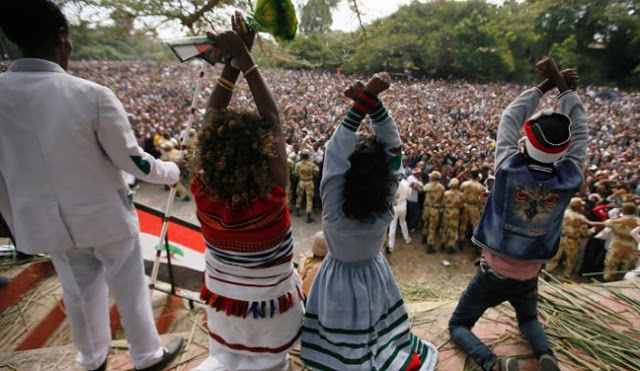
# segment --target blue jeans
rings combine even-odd
[[[479,268],[476,274],[467,287],[460,300],[449,322],[449,331],[454,341],[471,356],[471,358],[485,370],[490,370],[498,358],[476,335],[472,333],[471,329],[487,309],[498,305],[508,300],[515,310],[520,330],[531,345],[533,351],[537,358],[545,354],[554,355],[543,328],[537,317],[537,292],[538,278],[522,281],[499,277],[490,271]]]

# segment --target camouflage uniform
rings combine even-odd
[[[454,247],[456,243],[458,234],[460,214],[460,210],[463,204],[463,196],[462,192],[458,190],[459,181],[455,178],[452,178],[449,184],[449,190],[444,192],[443,201],[444,206],[442,226],[442,231],[441,235],[446,242],[448,253],[455,253]]]
[[[295,166],[294,172],[299,178],[297,189],[296,205],[296,212],[298,215],[302,202],[302,197],[306,194],[306,209],[308,222],[310,222],[313,208],[314,187],[313,178],[314,173],[318,173],[319,169],[317,165],[308,160],[308,152],[305,157],[303,152],[303,159],[298,163]]]
[[[435,240],[436,229],[439,221],[440,211],[442,207],[443,197],[445,189],[443,185],[438,181],[441,177],[439,172],[434,171],[429,175],[430,179],[430,182],[423,186],[423,190],[425,193],[425,197],[422,216],[423,222],[422,232],[423,242],[428,244],[428,253],[434,252],[433,247]]]
[[[616,273],[611,273],[619,270],[624,271],[631,270],[635,265],[638,259],[637,252],[637,244],[633,239],[631,235],[631,230],[640,225],[640,218],[633,215],[633,212],[627,212],[626,215],[613,219],[608,220],[604,222],[605,226],[611,228],[613,233],[613,238],[605,258],[604,271],[604,280],[611,281],[615,279]]]
[[[470,179],[462,183],[463,184],[459,187],[463,194],[463,203],[462,213],[460,221],[460,231],[459,233],[461,241],[465,238],[469,222],[471,222],[472,230],[478,223],[484,202],[484,198],[485,188],[481,183],[474,179]]]
[[[550,272],[554,270],[564,254],[566,258],[564,273],[564,277],[570,277],[577,263],[579,255],[581,239],[591,236],[593,232],[589,228],[587,218],[576,209],[584,202],[579,198],[573,198],[570,203],[570,208],[565,211],[563,220],[562,235],[559,245],[559,249],[556,255],[545,269]]]
[[[285,190],[286,196],[286,205],[290,207],[291,197],[292,179],[292,174],[294,170],[295,163],[293,158],[289,157],[287,159],[287,165],[288,173],[286,186]]]

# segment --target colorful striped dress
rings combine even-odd
[[[205,280],[200,297],[207,303],[207,318],[210,337],[210,357],[197,369],[204,370],[247,370],[286,369],[286,355],[299,339],[304,309],[302,303],[301,279],[293,268],[292,259],[293,246],[290,220],[283,189],[276,184],[269,198],[254,200],[248,209],[231,208],[229,202],[221,202],[206,189],[200,177],[196,176],[191,184],[204,239],[207,247]]]
[[[431,344],[420,339],[411,333],[408,315],[400,293],[387,262],[380,252],[388,226],[394,215],[392,206],[398,183],[393,181],[388,193],[389,209],[372,223],[365,223],[346,218],[343,212],[345,174],[350,166],[348,158],[354,150],[357,138],[356,129],[364,117],[363,111],[359,110],[356,102],[328,142],[320,191],[323,202],[323,230],[329,251],[315,279],[308,297],[303,327],[301,356],[307,367],[319,370],[434,370],[437,360],[437,350]],[[394,120],[390,117],[381,102],[376,97],[370,97],[375,108],[371,111],[372,127],[378,140],[383,143],[388,157],[393,179],[397,179],[402,172],[400,151],[401,143]]]

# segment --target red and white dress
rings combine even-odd
[[[210,356],[196,370],[285,370],[287,354],[299,339],[304,311],[302,300],[301,279],[292,264],[293,243],[289,213],[285,200],[285,191],[275,184],[268,198],[253,200],[250,207],[246,209],[234,208],[231,202],[219,200],[207,190],[199,176],[193,179],[191,187],[197,205],[197,215],[201,223],[203,236],[207,246],[205,280],[200,297],[207,303],[207,319],[210,338]]]

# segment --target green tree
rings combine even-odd
[[[247,0],[172,0],[168,1],[148,0],[56,0],[59,4],[78,11],[85,7],[91,7],[106,14],[115,14],[119,16],[126,16],[143,24],[150,28],[154,28],[162,24],[173,23],[184,27],[189,33],[194,34],[207,30],[216,29],[229,20],[220,12],[215,12],[226,6],[242,9],[246,12],[250,11],[251,2]]]
[[[331,12],[336,7],[340,0],[308,0],[304,6],[302,7],[299,26],[301,31],[308,34],[316,32],[323,33],[329,32],[333,21]]]
[[[560,43],[554,43],[551,48],[549,55],[553,57],[558,65],[568,68],[576,68],[580,63],[580,55],[576,52],[578,44],[577,39],[575,35],[571,35]]]
[[[586,83],[597,83],[616,82],[622,85],[636,85],[640,82],[633,72],[640,62],[640,55],[637,51],[640,46],[640,2],[636,0],[576,0],[559,2],[551,0],[529,0],[521,5],[538,8],[539,14],[536,24],[537,31],[542,35],[541,44],[544,51],[551,52],[554,44],[558,44],[555,51],[562,46],[562,42],[575,35],[575,46],[572,50],[579,58],[578,69]],[[567,52],[566,46],[562,51]]]

